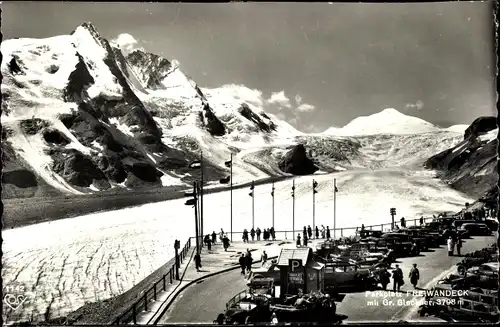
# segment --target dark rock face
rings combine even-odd
[[[162,173],[158,171],[155,167],[147,163],[139,162],[141,163],[136,163],[130,166],[130,171],[136,176],[143,181],[149,182],[152,183],[159,182],[159,179],[162,175]]]
[[[38,186],[37,178],[31,171],[24,169],[17,169],[19,170],[8,171],[2,173],[2,184],[12,184],[20,188],[25,188],[34,187]]]
[[[207,122],[205,126],[206,127],[208,132],[213,136],[221,136],[225,135],[226,131],[226,128],[224,124],[217,118],[208,104],[205,104],[203,110],[200,114],[203,122],[205,120],[202,118],[205,118]]]
[[[101,188],[107,189],[111,187],[104,174],[93,162],[92,160],[76,150],[70,149],[72,150],[53,150],[51,156],[54,161],[52,167],[52,169],[67,181],[71,185],[82,187],[88,187],[92,185],[94,181],[98,182]]]
[[[24,133],[28,134],[29,135],[36,135],[38,132],[47,127],[50,126],[50,122],[47,121],[42,119],[37,118],[33,118],[31,119],[23,120],[20,122],[20,126]]]
[[[58,131],[56,130],[45,130],[43,133],[44,140],[49,143],[60,145],[66,145],[70,143],[70,140],[64,135]]]
[[[311,159],[307,157],[306,149],[305,149],[304,145],[301,144],[294,146],[291,150],[287,152],[283,159],[279,163],[279,167],[282,171],[286,173],[290,173],[294,175],[308,175],[312,174],[318,170],[318,168]]]
[[[261,131],[269,133],[276,130],[276,126],[272,121],[269,125],[264,122],[259,116],[252,111],[246,103],[242,103],[241,106],[238,111],[239,111],[242,116],[251,121],[258,126]],[[266,114],[265,118],[269,119]]]
[[[147,77],[145,81],[148,88],[156,89],[160,88],[164,88],[160,83],[162,79],[166,77],[169,72],[171,68],[171,62],[164,58],[154,54],[145,52],[140,50],[136,50],[127,56],[127,59],[141,75]]]
[[[78,62],[73,72],[69,76],[67,85],[63,92],[63,97],[66,102],[78,102],[82,99],[82,94],[88,86],[94,84],[94,79],[91,75],[84,61],[82,56],[77,52]]]
[[[484,117],[480,117],[475,120],[474,121],[466,130],[464,136],[464,140],[469,138],[470,137],[477,137],[478,135],[486,133],[497,128],[497,118],[495,117],[490,116],[486,116]]]

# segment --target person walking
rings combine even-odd
[[[211,247],[212,241],[210,237],[210,235],[205,236],[207,237],[206,242],[208,252],[209,251],[211,251]]]
[[[381,269],[380,276],[381,283],[383,290],[387,290],[387,286],[390,282],[390,278],[391,276],[390,274],[385,267]]]
[[[230,242],[228,237],[226,236],[228,235],[224,235],[222,240],[223,246],[225,251],[227,252],[228,247],[230,246]]]
[[[265,266],[263,265],[267,262],[268,256],[265,250],[264,250],[261,256],[262,267],[263,266]]]
[[[297,238],[296,243],[297,247],[301,247],[301,237],[300,232],[297,236]]]
[[[208,242],[210,239],[210,235],[209,236],[208,234],[204,237],[203,242],[206,246],[208,246]]]
[[[248,243],[248,233],[247,229],[244,229],[242,238],[244,243]]]
[[[400,220],[400,223],[402,228],[406,228],[406,221],[404,217],[403,216]]]
[[[239,259],[239,263],[241,270],[241,274],[244,275],[245,275],[246,261],[245,254],[242,253],[241,257]]]
[[[303,244],[306,248],[307,247],[308,241],[308,236],[306,233],[303,237]]]
[[[413,286],[414,290],[415,289],[417,288],[417,284],[420,276],[419,275],[419,271],[417,267],[417,264],[414,263],[412,268],[409,273],[409,277],[410,281]]]
[[[257,241],[260,241],[261,231],[261,230],[258,226],[256,230]]]
[[[310,225],[308,225],[307,231],[308,239],[312,239],[312,229]]]
[[[424,219],[423,216],[421,216],[420,221],[420,222],[421,227],[424,223]]]
[[[402,285],[404,285],[403,274],[402,270],[400,269],[398,264],[397,263],[393,272],[393,290],[396,291],[396,290],[399,292]]]
[[[271,227],[270,231],[270,235],[271,235],[273,241],[277,240],[276,239],[275,235],[275,231],[274,227]]]
[[[224,237],[224,232],[222,228],[221,229],[219,233],[219,238],[222,243],[223,235]]]
[[[196,253],[195,257],[194,255],[195,266],[197,271],[199,272],[201,267],[202,267],[201,261],[201,257],[199,253]]]
[[[325,239],[326,235],[326,230],[323,224],[321,230],[322,239]]]
[[[264,229],[263,233],[263,237],[264,241],[268,241],[269,240],[269,236],[268,229]]]
[[[246,265],[246,269],[248,272],[250,274],[252,270],[253,259],[250,251],[247,251],[246,257],[245,260]]]
[[[329,240],[331,237],[329,226],[327,226],[326,233],[326,238]]]
[[[315,228],[315,238],[318,239],[319,239],[319,229],[317,225]]]
[[[462,240],[460,236],[457,236],[457,240],[456,244],[457,254],[459,256],[461,256]]]
[[[453,256],[454,249],[454,245],[453,240],[451,235],[450,235],[447,241],[448,254],[449,256]]]
[[[215,245],[217,240],[217,236],[214,230],[213,233],[211,235],[212,239],[212,243]]]
[[[305,237],[307,236],[307,229],[305,225],[303,228],[303,235],[302,233],[303,237]]]
[[[250,235],[252,239],[252,241],[254,241],[255,235],[255,230],[252,226],[251,232],[250,230]]]

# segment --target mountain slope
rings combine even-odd
[[[458,190],[477,198],[483,196],[487,191],[491,197],[495,197],[496,192],[488,192],[497,188],[498,177],[497,172],[497,144],[498,128],[496,125],[496,117],[480,117],[473,122],[466,130],[462,141],[454,146],[428,159],[425,164],[428,168],[440,170],[440,177]]]

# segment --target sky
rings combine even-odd
[[[31,37],[40,38],[69,33],[84,21],[90,21],[106,39],[117,41],[124,50],[140,48],[178,61],[182,70],[194,79],[200,86],[211,88],[234,84],[242,92],[259,96],[265,104],[265,110],[278,115],[304,132],[320,132],[332,126],[343,126],[356,117],[370,115],[389,107],[444,127],[456,124],[469,124],[479,116],[496,115],[495,60],[493,39],[492,2],[384,3],[131,3],[45,2],[2,2],[2,31],[5,39],[16,37]]]

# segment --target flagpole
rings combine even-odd
[[[336,180],[334,177],[334,222],[333,229],[334,241],[336,238],[336,195],[337,191],[336,184]]]
[[[255,228],[254,223],[254,197],[255,193],[253,188],[252,193],[252,226],[253,230]]]
[[[233,233],[233,189],[233,167],[232,169],[233,164],[232,159],[233,161],[233,155],[231,151],[230,164],[230,224],[231,242],[234,240],[232,239]]]
[[[201,193],[200,214],[200,231],[202,236],[204,235],[203,232],[203,225],[204,221],[203,220],[204,216],[203,214],[204,208],[203,203],[204,189],[204,170],[203,155],[203,151],[201,151]]]
[[[292,228],[293,240],[295,240],[295,181],[293,178],[292,195],[292,224],[293,224]]]
[[[272,198],[272,227],[274,230],[274,224],[275,216],[274,209],[275,211],[274,194],[275,187],[274,186],[274,181],[272,184],[272,194],[271,192]]]
[[[315,192],[316,194],[315,187],[315,182],[313,179],[313,206],[312,210],[313,220],[313,224],[312,228],[314,232],[315,230]]]

